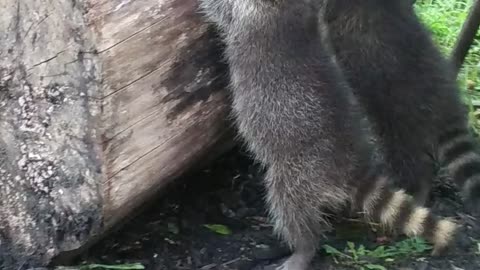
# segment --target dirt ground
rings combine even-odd
[[[75,264],[100,263],[104,264],[141,263],[148,269],[157,270],[193,269],[206,270],[212,269],[263,270],[272,269],[288,254],[288,250],[279,244],[276,238],[272,236],[271,227],[266,217],[262,196],[261,171],[243,154],[236,150],[227,154],[209,167],[193,174],[172,185],[159,200],[120,230],[87,251]],[[463,225],[456,247],[443,257],[433,258],[426,254],[419,256],[396,259],[394,263],[385,265],[386,269],[444,270],[480,269],[480,244],[475,239],[480,240],[480,222],[462,213],[462,206],[451,187],[437,185],[433,193],[433,208],[436,213],[443,216],[455,216]],[[353,221],[336,224],[335,231],[328,234],[325,243],[343,250],[348,240],[364,244],[368,247],[374,247],[379,238],[371,230],[363,228]],[[356,269],[334,263],[332,257],[321,251],[317,257],[313,269]],[[220,234],[205,227],[206,224],[220,224],[231,230],[230,234]]]

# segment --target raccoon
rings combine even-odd
[[[432,181],[437,175],[439,165],[447,169],[458,186],[468,209],[474,213],[480,211],[480,156],[473,138],[469,131],[466,108],[461,102],[454,72],[432,41],[430,35],[416,16],[412,2],[401,0],[328,0],[323,12],[328,38],[336,60],[359,102],[365,109],[379,140],[386,163],[397,186],[404,188],[416,198],[417,203],[424,204],[428,197]]]
[[[390,189],[388,178],[372,160],[371,146],[368,142],[360,111],[349,87],[324,44],[318,22],[323,1],[294,0],[200,0],[200,7],[206,18],[216,25],[225,44],[225,56],[229,66],[233,114],[238,131],[256,160],[265,166],[267,171],[264,181],[267,193],[266,200],[274,225],[274,231],[293,249],[293,254],[277,269],[292,270],[303,270],[308,268],[324,232],[330,228],[329,216],[332,212],[338,214],[348,207],[368,219],[411,236],[423,236],[433,242],[437,253],[448,245],[456,229],[456,223],[447,219],[436,219],[427,208],[417,207],[409,196],[402,190]]]

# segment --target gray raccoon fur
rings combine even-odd
[[[390,174],[400,187],[404,188],[416,197],[418,203],[422,203],[427,199],[431,184],[437,172],[436,168],[440,165],[448,170],[459,187],[468,209],[474,211],[480,211],[480,156],[475,142],[469,131],[465,107],[461,102],[455,76],[450,66],[433,43],[429,34],[416,16],[411,2],[403,0],[328,0],[324,13],[328,37],[339,65],[360,104],[364,107],[378,137]]]
[[[292,255],[279,269],[307,270],[319,244],[322,233],[329,229],[328,213],[340,213],[348,206],[361,213],[368,219],[410,235],[424,236],[433,242],[437,251],[445,247],[453,236],[456,225],[448,220],[437,220],[426,208],[416,207],[410,197],[401,190],[389,190],[387,176],[382,175],[372,161],[372,152],[351,92],[322,40],[318,23],[322,1],[296,0],[200,0],[200,6],[206,18],[216,25],[226,45],[225,54],[229,66],[233,113],[239,133],[256,159],[268,169],[264,181],[267,193],[266,200],[274,225],[274,230],[294,251]]]

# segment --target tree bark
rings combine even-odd
[[[173,179],[207,157],[211,157],[229,146],[230,132],[226,118],[228,106],[224,89],[226,69],[221,60],[221,51],[215,38],[196,12],[196,0],[75,0],[71,1],[13,0],[1,0],[0,6],[0,123],[0,269],[15,269],[48,264],[54,256],[82,248],[129,215]]]
[[[469,50],[475,39],[475,37],[480,25],[480,0],[475,0],[471,8],[468,16],[463,26],[460,34],[452,51],[451,56],[451,60],[456,73],[457,75],[460,70],[464,62]]]

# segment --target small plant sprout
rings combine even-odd
[[[351,267],[360,270],[381,270],[388,269],[384,266],[405,258],[418,256],[425,253],[426,251],[431,250],[432,247],[426,243],[423,239],[417,238],[411,238],[396,243],[393,245],[387,246],[381,245],[372,250],[366,248],[362,245],[356,246],[353,242],[348,242],[346,247],[341,251],[329,245],[324,245],[323,247],[327,254],[331,255],[335,263]]]

